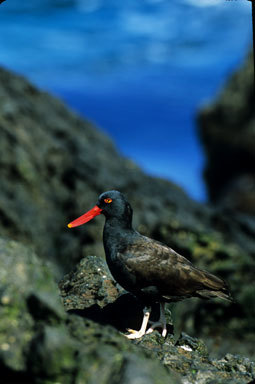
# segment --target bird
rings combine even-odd
[[[193,297],[198,297],[204,299],[219,298],[233,301],[227,283],[220,278],[206,271],[195,266],[187,259],[166,245],[141,234],[132,227],[133,210],[130,204],[122,193],[113,189],[100,195],[96,204],[92,209],[68,224],[69,229],[86,223],[102,213],[105,217],[105,223],[103,233],[103,241],[106,259],[110,271],[113,277],[124,289],[137,297],[143,303],[143,318],[140,330],[127,329],[129,333],[125,336],[130,339],[138,339],[153,332],[157,328],[161,328],[163,337],[167,336],[167,330],[165,314],[165,303],[176,302]],[[160,315],[159,320],[153,323],[149,321],[152,304],[160,304]]]

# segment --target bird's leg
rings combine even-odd
[[[144,315],[142,323],[142,325],[139,331],[134,330],[130,329],[126,329],[130,332],[128,335],[124,335],[129,339],[136,339],[140,338],[146,334],[146,331],[150,315],[151,311],[151,308],[149,308],[145,307],[143,311]]]
[[[165,312],[165,303],[160,303],[160,317],[158,321],[151,324],[149,329],[147,330],[146,334],[149,334],[153,332],[155,328],[161,327],[162,329],[162,336],[165,337],[166,337],[167,331],[166,323]]]

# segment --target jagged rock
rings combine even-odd
[[[173,338],[169,337],[163,342],[159,340],[160,336],[155,334],[150,337],[147,336],[140,341],[135,342],[137,345],[142,346],[146,350],[153,351],[166,367],[181,375],[182,383],[207,384],[218,383],[224,384],[237,383],[246,383],[253,379],[255,374],[255,363],[248,359],[240,356],[235,356],[228,354],[224,357],[220,359],[215,359],[211,358],[204,343],[200,340],[182,333],[176,343]]]
[[[205,343],[197,338],[193,338],[183,332],[176,342],[174,335],[170,332],[165,340],[156,330],[153,334],[146,335],[141,339],[133,341],[133,344],[143,349],[150,356],[160,360],[164,366],[179,374],[181,383],[207,384],[218,383],[230,384],[235,382],[242,383],[246,383],[255,377],[255,363],[244,357],[227,354],[225,357],[218,360],[210,357]],[[124,325],[139,329],[142,319],[142,306],[138,307],[134,305],[135,301],[125,301],[125,306],[121,306],[121,299],[126,295],[116,289],[109,295],[108,287],[104,288],[105,279],[109,280],[109,286],[116,286],[110,275],[106,264],[98,258],[92,256],[83,259],[73,272],[69,273],[60,283],[60,290],[66,310],[77,313],[82,317],[88,317],[102,324],[110,324],[123,331]],[[137,318],[137,314],[140,310],[140,319]],[[100,292],[100,298],[98,298],[98,289]],[[94,310],[96,305],[99,311]]]
[[[143,305],[132,295],[128,293],[116,283],[111,275],[107,265],[101,258],[94,256],[88,256],[82,260],[74,269],[61,280],[59,284],[60,292],[64,306],[67,311],[81,315],[103,324],[109,324],[121,331],[125,332],[127,328],[139,329],[143,318]],[[156,321],[159,317],[159,309],[156,304],[152,309],[151,319]],[[167,317],[172,325],[170,317],[168,317]],[[173,329],[169,324],[169,330]]]
[[[176,342],[171,332],[165,340],[156,332],[132,343],[108,324],[116,325],[115,321],[110,321],[114,313],[108,310],[108,316],[104,320],[105,325],[100,324],[97,318],[89,320],[85,312],[78,310],[79,316],[69,312],[65,313],[60,300],[51,265],[41,261],[31,249],[17,242],[0,238],[0,358],[1,376],[6,384],[20,383],[47,384],[51,383],[76,384],[107,384],[111,383],[126,384],[141,383],[162,384],[167,383],[180,384],[191,383],[210,384],[214,381],[218,383],[229,384],[233,382],[246,383],[255,379],[254,363],[247,358],[228,354],[220,360],[210,358],[203,342],[184,334]],[[105,286],[105,276],[111,280],[104,262],[100,258],[90,257],[81,261],[74,273],[70,273],[61,283],[66,308],[83,308],[87,310],[96,305],[103,311],[107,307],[115,305],[115,313],[119,308],[117,293],[121,294],[113,280]],[[132,302],[125,301],[126,311],[132,313],[135,309]],[[125,313],[121,310],[118,317],[125,317]],[[89,285],[84,284],[88,276]],[[94,318],[91,312],[88,317]]]
[[[213,102],[202,109],[198,117],[199,127],[199,131],[205,150],[207,157],[207,162],[205,172],[205,177],[211,201],[232,209],[255,215],[255,107],[255,102],[253,82],[253,64],[252,55],[250,55],[244,66],[233,75],[231,77],[218,97]]]
[[[114,329],[108,326],[102,326],[86,319],[73,315],[66,314],[60,300],[56,283],[55,284],[51,266],[41,262],[32,250],[14,241],[8,241],[0,238],[0,261],[1,265],[0,276],[0,353],[1,381],[5,384],[23,383],[44,384],[54,383],[69,384],[104,384],[115,383],[132,384],[136,382],[156,384],[163,383],[180,383],[179,379],[173,373],[166,371],[157,360],[141,349],[137,348]]]
[[[104,307],[108,304],[113,303],[124,291],[113,279],[107,266],[104,260],[95,256],[89,256],[82,259],[75,269],[64,277],[59,284],[64,305],[67,310],[88,308],[94,305],[98,305],[100,307]]]

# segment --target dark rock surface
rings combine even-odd
[[[89,320],[73,315],[66,314],[60,300],[58,289],[53,277],[51,266],[42,262],[32,250],[14,241],[8,241],[0,238],[0,261],[1,265],[0,294],[0,351],[1,383],[8,384],[51,384],[55,383],[68,384],[120,383],[127,384],[139,383],[146,384],[175,383],[181,382],[174,374],[164,368],[153,356],[142,349],[136,347],[110,326],[101,326]]]
[[[251,55],[241,70],[237,71],[229,80],[219,96],[209,105],[204,107],[201,111],[198,118],[199,126],[199,131],[205,150],[207,158],[207,162],[205,172],[205,177],[211,201],[232,209],[255,215],[255,100],[253,84],[253,63]]]
[[[255,363],[246,358],[229,354],[220,359],[210,358],[206,345],[201,340],[191,337],[183,332],[175,342],[175,338],[171,332],[171,327],[166,339],[162,338],[158,332],[145,336],[141,339],[133,342],[137,347],[141,347],[148,355],[160,360],[163,365],[173,371],[179,374],[181,383],[207,384],[211,383],[247,383],[255,378]],[[123,331],[128,327],[139,329],[142,319],[142,308],[134,305],[135,299],[129,301],[125,301],[126,294],[118,290],[117,288],[109,290],[109,287],[116,287],[116,283],[112,279],[105,263],[98,258],[90,256],[81,261],[79,265],[60,282],[60,290],[66,310],[72,313],[77,309],[76,313],[85,318],[89,317],[95,321],[109,323],[114,326]],[[98,306],[98,312],[94,309]],[[122,316],[117,316],[119,312]],[[140,319],[138,314],[140,311]]]
[[[110,324],[122,332],[125,332],[128,327],[134,329],[139,329],[143,318],[143,307],[139,301],[132,295],[128,293],[115,282],[112,277],[105,261],[98,257],[94,256],[88,256],[82,259],[75,269],[65,276],[59,283],[60,292],[65,309],[71,313],[75,313],[84,317],[89,318],[102,324]],[[159,316],[159,309],[157,305],[152,310],[151,319],[156,321]],[[173,331],[170,325],[169,330]]]
[[[32,250],[17,242],[0,238],[0,258],[1,268],[0,291],[0,355],[1,381],[5,384],[111,384],[152,384],[177,383],[211,384],[215,382],[224,384],[237,383],[243,384],[255,379],[255,364],[247,358],[228,354],[220,360],[210,358],[203,342],[184,334],[176,342],[170,333],[165,341],[157,332],[133,343],[127,339],[111,326],[99,324],[83,316],[65,312],[61,302],[50,264],[40,260]],[[87,294],[85,287],[77,280],[79,295],[73,302],[73,306],[89,308],[95,304],[105,306],[115,298],[116,291],[110,294],[108,288],[102,289],[99,301],[96,289],[100,280],[103,288],[106,270],[99,271],[95,280],[94,297],[92,293],[92,281],[88,288],[91,294],[86,303],[82,291]],[[88,281],[94,272],[93,263],[90,263],[92,270],[87,269]],[[72,289],[75,289],[74,279]],[[71,280],[71,273],[67,279]],[[93,256],[90,260],[95,261]],[[75,271],[73,277],[77,276]]]
[[[71,272],[60,281],[59,286],[60,287],[64,305],[66,310],[90,308],[92,305],[96,305],[101,308],[105,307],[106,305],[114,303],[121,293],[125,292],[113,279],[104,260],[98,257],[88,256],[80,261],[80,263],[76,266],[74,271]]]

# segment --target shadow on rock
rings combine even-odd
[[[153,359],[159,359],[171,375],[175,372],[180,375],[178,379],[171,377],[168,381],[172,383],[179,382],[211,384],[216,383],[227,384],[236,383],[245,384],[255,377],[255,366],[253,362],[246,358],[228,353],[221,359],[213,359],[209,354],[205,343],[201,340],[182,333],[176,341],[172,334],[173,328],[169,325],[167,338],[163,338],[158,332],[154,332],[134,341],[127,340],[115,331],[113,327],[124,333],[127,328],[139,329],[142,323],[143,311],[142,303],[132,295],[124,291],[112,278],[105,261],[98,257],[88,256],[80,261],[73,271],[66,275],[59,284],[60,291],[65,309],[71,316],[76,317],[75,321],[86,324],[91,321],[94,326],[91,333],[88,327],[90,337],[89,341],[73,322],[72,329],[78,339],[85,343],[85,347],[89,346],[93,337],[96,345],[103,340],[107,346],[116,344],[116,337],[120,337],[124,348],[136,347],[138,351],[142,351]],[[157,320],[159,316],[159,306],[155,305],[152,309],[151,320]],[[136,376],[135,369],[132,363],[130,372]],[[126,383],[125,380],[118,379],[118,383]],[[102,328],[108,333],[102,336]],[[167,316],[167,322],[171,322],[171,318]],[[134,382],[133,379],[127,383]],[[162,383],[160,378],[158,382]]]
[[[74,310],[70,310],[69,313],[73,313],[97,322],[104,325],[108,324],[114,327],[120,331],[125,333],[128,328],[137,330],[141,327],[143,316],[143,307],[142,303],[137,300],[133,295],[128,293],[122,295],[116,299],[113,303],[109,304],[102,308],[99,305],[95,304],[88,308],[82,310],[78,309]],[[158,320],[159,316],[159,305],[153,305],[150,319],[154,321]],[[173,326],[168,323],[168,332],[173,334]]]
[[[64,277],[59,284],[60,292],[66,310],[70,313],[74,313],[102,324],[107,324],[113,326],[120,331],[124,332],[129,328],[138,330],[141,326],[143,317],[143,305],[136,297],[129,293],[126,293],[112,278],[105,261],[100,258],[94,256],[90,256],[81,260],[74,270]],[[155,322],[159,317],[159,305],[155,304],[152,308],[150,319]],[[172,326],[169,326],[169,332],[173,332]]]

